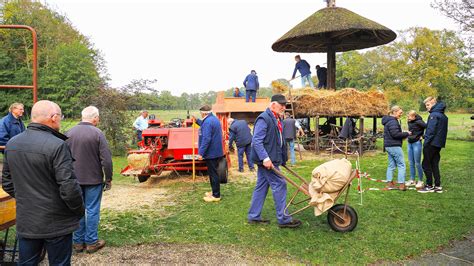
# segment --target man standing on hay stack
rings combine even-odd
[[[269,187],[271,188],[275,205],[277,219],[280,228],[295,228],[301,226],[301,221],[294,219],[285,212],[287,189],[286,181],[274,172],[273,168],[279,169],[279,165],[285,165],[287,160],[287,151],[284,137],[283,137],[281,116],[286,108],[286,98],[280,94],[272,95],[270,106],[256,119],[252,144],[251,158],[258,165],[257,180],[256,186],[253,193],[250,208],[248,212],[248,224],[269,224],[269,220],[262,219],[261,213]]]
[[[296,55],[295,58],[296,63],[292,77],[294,80],[297,70],[300,71],[302,88],[306,87],[306,81],[308,81],[310,87],[314,89],[314,84],[311,77],[310,65],[309,64],[306,60],[302,60],[300,56],[301,55]]]
[[[218,118],[212,114],[210,105],[204,105],[199,110],[201,114],[202,120],[198,119],[196,124],[200,125],[199,132],[199,146],[198,150],[199,156],[198,160],[205,160],[208,170],[212,192],[206,192],[205,194],[204,201],[209,202],[217,202],[221,200],[220,189],[220,179],[217,170],[220,159],[224,156],[222,142],[222,131],[220,122]]]

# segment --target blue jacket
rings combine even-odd
[[[198,120],[198,124],[200,125],[199,134],[199,142],[198,153],[205,159],[215,159],[224,156],[223,152],[222,139],[222,130],[220,122],[217,117],[211,113],[203,120]]]
[[[8,141],[13,137],[24,131],[25,131],[25,127],[21,119],[17,119],[10,113],[7,114],[7,115],[0,120],[0,146],[5,146]]]
[[[255,91],[259,89],[258,75],[252,73],[248,75],[247,75],[243,83],[243,84],[246,89],[246,90],[250,90]]]
[[[229,129],[229,147],[232,147],[234,141],[236,142],[236,146],[239,147],[244,147],[252,143],[252,136],[251,131],[246,121],[244,120],[234,120]]]
[[[269,157],[274,166],[285,165],[288,158],[286,146],[284,138],[281,137],[278,130],[277,121],[270,109],[268,107],[264,112],[257,117],[254,128],[254,133],[252,141],[252,150],[251,155],[252,161],[260,165],[262,165],[265,158]]]
[[[395,117],[391,116],[384,116],[382,119],[382,125],[384,125],[384,147],[397,147],[397,146],[401,147],[403,139],[408,137],[408,132],[402,132],[401,127],[398,121]]]
[[[311,74],[310,67],[309,63],[305,60],[300,60],[300,61],[296,63],[294,71],[292,77],[293,78],[295,77],[297,69],[300,73],[301,77],[303,77],[309,74]]]
[[[444,114],[446,106],[443,102],[437,102],[431,109],[426,125],[425,136],[425,140],[424,145],[429,145],[440,148],[444,148],[445,147],[448,129],[448,117]]]
[[[243,92],[239,90],[239,92],[240,93],[236,94],[235,90],[232,94],[233,97],[239,97],[237,98],[241,97],[245,97],[244,96]]]

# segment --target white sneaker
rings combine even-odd
[[[405,182],[405,186],[414,186],[415,184],[414,180],[410,180]]]
[[[422,189],[424,185],[423,181],[419,181],[417,182],[415,187],[417,188],[415,189]]]

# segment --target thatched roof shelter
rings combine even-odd
[[[288,87],[278,82],[272,82],[273,92],[285,94],[287,98],[293,99],[295,117],[314,117],[318,116],[348,117],[380,117],[387,114],[389,109],[388,102],[382,92],[373,90],[366,92],[359,91],[352,88],[348,88],[336,91],[322,90],[315,90],[310,88],[296,89],[291,89],[291,97],[288,94]]]
[[[348,10],[343,8],[335,7],[335,1],[328,1],[328,7],[318,11],[297,25],[281,37],[272,45],[272,49],[277,52],[290,52],[309,53],[316,52],[320,53],[327,52],[327,64],[328,68],[327,75],[328,87],[335,89],[335,72],[336,67],[335,56],[335,52],[340,52],[367,48],[382,45],[393,41],[396,37],[395,32],[377,23]]]

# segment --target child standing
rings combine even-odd
[[[418,181],[416,184],[416,189],[423,189],[423,170],[421,164],[422,142],[421,138],[423,137],[426,126],[425,122],[422,119],[413,109],[408,114],[408,130],[413,133],[408,138],[408,155],[410,170],[410,180],[406,182],[406,186],[411,186],[415,185],[415,180],[416,172],[418,172]]]

